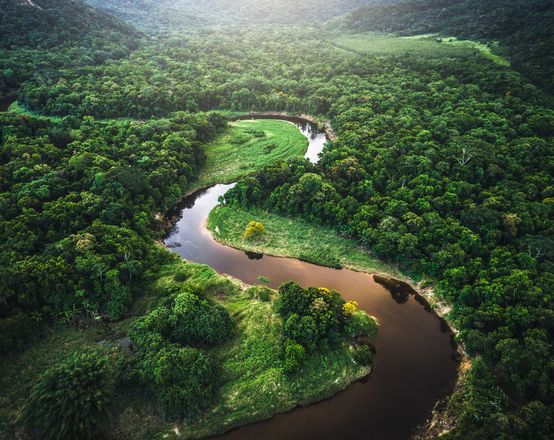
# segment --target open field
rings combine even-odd
[[[352,239],[342,237],[329,228],[309,223],[299,219],[287,218],[258,209],[246,210],[230,207],[218,207],[211,212],[208,221],[208,227],[217,240],[227,245],[249,251],[279,256],[296,258],[320,265],[338,268],[342,267],[360,271],[370,272],[385,273],[401,278],[406,278],[395,266],[389,265],[378,259],[362,248]],[[248,223],[254,220],[264,224],[266,232],[263,239],[255,241],[243,241],[243,233]]]
[[[383,55],[412,53],[424,56],[438,57],[447,56],[462,56],[476,50],[481,53],[484,57],[500,65],[507,66],[511,65],[506,59],[494,53],[490,45],[470,40],[461,40],[454,37],[439,37],[434,34],[429,34],[406,37],[401,37],[371,32],[359,34],[342,34],[331,41],[335,47],[361,54],[372,54]]]
[[[301,157],[305,154],[309,142],[302,134],[295,125],[285,121],[273,120],[243,120],[230,123],[228,129],[215,140],[205,146],[206,162],[197,180],[194,184],[194,188],[202,188],[217,183],[229,183],[240,177],[253,172],[277,160]]]

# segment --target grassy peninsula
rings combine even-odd
[[[324,226],[313,224],[297,218],[288,218],[256,208],[245,209],[232,206],[220,206],[212,210],[208,219],[207,226],[216,240],[229,246],[247,251],[277,256],[294,258],[320,265],[337,268],[346,268],[358,271],[385,273],[400,278],[406,277],[397,267],[385,263],[360,246],[356,241],[339,235],[331,229]],[[265,228],[265,235],[253,240],[245,240],[243,237],[245,229],[250,221],[261,222]]]
[[[252,173],[273,162],[303,156],[307,149],[308,141],[293,123],[280,120],[241,120],[235,122],[231,122],[226,130],[214,140],[205,146],[206,162],[194,184],[194,188],[203,188],[218,183],[229,183],[245,175]]]

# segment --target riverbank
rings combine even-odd
[[[246,175],[250,174],[275,161],[303,157],[308,147],[308,141],[296,126],[282,120],[268,119],[248,119],[231,122],[228,128],[213,141],[205,145],[206,163],[198,177],[193,184],[191,190],[208,187],[216,183],[230,183]]]
[[[242,114],[229,116],[229,121],[235,121],[253,119],[277,119],[284,120],[296,123],[305,123],[307,122],[311,124],[318,130],[324,133],[329,141],[333,141],[337,139],[337,136],[328,120],[323,120],[312,115],[304,114],[295,115],[285,112],[253,112]]]
[[[255,253],[294,258],[319,265],[338,269],[345,268],[357,271],[372,273],[379,273],[412,282],[412,280],[395,267],[382,262],[361,247],[353,240],[340,236],[328,227],[311,224],[302,220],[288,218],[257,209],[247,210],[231,207],[223,207],[219,206],[210,212],[206,225],[216,240],[225,245],[238,249]],[[257,240],[247,241],[243,240],[243,233],[248,223],[253,220],[258,221],[264,224],[266,232],[263,238]]]
[[[207,349],[220,363],[222,385],[211,408],[197,420],[169,421],[163,418],[156,405],[154,397],[133,380],[118,385],[118,391],[112,403],[113,422],[109,438],[173,438],[194,439],[217,435],[236,427],[267,419],[275,415],[328,398],[369,374],[372,368],[355,363],[353,358],[351,345],[345,341],[337,350],[321,350],[307,358],[305,365],[298,373],[291,375],[284,374],[282,352],[283,326],[281,318],[273,309],[274,292],[269,302],[252,297],[250,286],[230,277],[218,274],[208,266],[191,263],[175,258],[173,262],[163,267],[157,279],[145,289],[144,296],[136,300],[134,308],[135,316],[119,322],[93,321],[80,323],[79,328],[61,326],[54,328],[43,338],[24,351],[3,359],[0,369],[0,385],[4,391],[0,400],[0,432],[11,438],[17,438],[19,431],[9,431],[15,426],[28,399],[30,388],[42,370],[55,365],[75,351],[83,349],[102,350],[112,357],[119,379],[133,374],[128,368],[133,364],[133,356],[124,345],[129,327],[140,316],[155,308],[160,299],[182,289],[190,288],[227,308],[236,327],[236,335],[230,342],[222,346]]]
[[[408,275],[395,266],[384,263],[359,246],[355,241],[341,236],[329,228],[308,223],[298,219],[291,219],[256,209],[250,210],[218,206],[210,212],[206,225],[215,240],[222,244],[245,251],[274,256],[295,258],[323,266],[344,268],[373,274],[375,280],[389,289],[394,296],[413,295],[426,309],[431,310],[440,318],[444,329],[450,333],[453,350],[453,359],[458,362],[458,381],[455,388],[460,389],[463,378],[469,367],[470,363],[463,346],[456,341],[458,331],[449,316],[452,307],[436,297],[433,287],[422,280]],[[418,429],[417,438],[421,440],[434,438],[437,433],[445,433],[453,427],[455,422],[445,409],[448,398],[438,402],[427,422]],[[262,222],[266,229],[265,237],[254,241],[243,241],[243,233],[248,222],[252,220]]]
[[[436,314],[447,321],[455,335],[459,332],[448,318],[451,308],[448,304],[437,298],[433,288],[420,275],[407,273],[395,265],[386,263],[374,256],[354,240],[339,235],[330,228],[314,224],[298,219],[285,217],[255,208],[247,209],[225,206],[218,206],[210,212],[206,225],[215,240],[222,244],[244,251],[281,257],[294,258],[322,266],[339,269],[343,268],[400,280],[408,284],[412,290],[426,300]],[[264,224],[266,232],[263,238],[251,241],[243,240],[244,231],[249,221],[257,221]]]

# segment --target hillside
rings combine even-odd
[[[545,88],[552,93],[554,89],[554,2],[537,0],[495,0],[484,2],[477,0],[409,0],[401,3],[385,6],[367,6],[351,13],[342,20],[343,26],[348,30],[357,32],[372,31],[410,35],[436,33],[446,36],[455,36],[459,38],[493,40],[498,40],[511,59],[515,68],[523,73],[535,83]]]
[[[79,1],[69,0],[4,0],[0,13],[0,47],[7,48],[23,47],[46,48],[77,45],[97,48],[104,47],[108,41],[112,44],[122,43],[126,46],[132,46],[137,33],[132,28],[113,17],[90,7]]]
[[[89,7],[80,1],[68,0],[4,0],[0,9],[0,102],[4,100],[3,95],[10,96],[25,81],[32,77],[42,82],[49,81],[60,76],[65,67],[73,67],[102,64],[109,59],[119,59],[126,56],[137,47],[139,34],[134,28],[107,14]]]
[[[336,17],[371,3],[390,3],[390,0],[375,1],[367,0],[307,0],[303,2],[298,2],[291,0],[274,1],[270,0],[208,0],[204,1],[186,0],[162,0],[158,1],[150,0],[130,0],[126,2],[115,0],[86,0],[87,3],[132,23],[140,28],[151,32],[173,30],[182,30],[201,26],[251,24],[261,23],[288,24],[316,24]]]

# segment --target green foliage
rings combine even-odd
[[[368,366],[372,364],[373,358],[373,353],[370,346],[363,344],[358,346],[354,347],[353,357],[356,362],[362,365],[366,365]]]
[[[234,324],[227,309],[221,305],[213,303],[186,290],[182,290],[166,300],[151,312],[135,321],[130,327],[129,336],[135,355],[136,368],[141,382],[155,394],[167,418],[173,419],[184,416],[189,417],[196,417],[213,402],[215,394],[220,384],[218,377],[218,362],[207,350],[200,349],[228,342],[234,334]],[[187,278],[194,280],[195,275],[187,274]],[[184,270],[180,268],[178,274],[185,274]],[[176,287],[182,289],[181,281]]]
[[[196,416],[212,402],[219,381],[217,373],[217,365],[211,355],[201,350],[189,347],[181,347],[169,345],[156,352],[150,352],[141,373],[141,377],[156,394],[166,416],[171,419],[184,416],[191,417]]]
[[[207,227],[218,240],[233,247],[259,253],[295,258],[323,266],[338,268],[344,267],[360,271],[390,273],[400,278],[404,275],[394,266],[383,262],[370,253],[354,240],[340,235],[330,227],[308,222],[300,218],[290,218],[253,207],[243,208],[235,204],[231,206],[220,206],[211,211],[208,218]],[[255,218],[265,225],[266,229],[271,231],[262,242],[246,242],[242,239],[244,231],[244,225],[248,223],[251,218]]]
[[[269,284],[270,279],[265,276],[260,275],[260,276],[257,277],[257,281],[261,283],[266,285]]]
[[[197,181],[194,185],[198,188],[203,188],[216,183],[229,183],[235,180],[277,160],[295,157],[300,158],[305,153],[308,141],[295,126],[285,121],[266,119],[258,120],[246,119],[230,123],[227,129],[214,140],[205,146],[206,160],[205,164],[201,170]],[[254,133],[264,133],[264,137],[255,136]],[[268,149],[268,142],[271,142],[272,148]]]
[[[262,138],[266,137],[265,131],[253,128],[248,128],[244,131],[248,134],[252,135],[257,138]]]
[[[32,390],[27,408],[25,410],[25,424],[29,430],[38,430],[40,438],[51,439],[81,438],[86,439],[92,438],[98,429],[106,420],[113,395],[113,373],[110,368],[110,362],[108,358],[96,352],[89,353],[74,353],[70,358],[56,366],[46,370],[42,373]]]
[[[243,236],[243,240],[253,240],[263,238],[265,234],[265,227],[262,223],[254,221],[250,221],[245,229]]]
[[[350,30],[363,31],[395,32],[404,35],[411,35],[437,33],[447,37],[452,35],[468,39],[499,41],[512,60],[514,66],[528,76],[532,80],[550,91],[554,90],[552,61],[554,57],[553,47],[554,35],[552,24],[554,20],[554,5],[550,2],[519,0],[510,1],[496,0],[485,2],[478,0],[411,0],[390,5],[373,5],[354,11],[342,20],[342,25]]]
[[[211,304],[206,300],[202,300],[197,296],[191,293],[184,292],[177,295],[170,320],[172,326],[171,339],[183,345],[193,345],[197,344],[208,345],[217,345],[229,340],[233,333],[233,325],[226,308],[216,304]]]
[[[246,292],[249,296],[255,299],[265,302],[267,302],[271,300],[273,291],[269,288],[265,286],[253,286],[249,288],[248,288]]]
[[[311,354],[323,347],[331,347],[336,348],[340,343],[342,338],[348,338],[353,339],[359,336],[376,336],[377,326],[374,319],[369,317],[363,312],[348,306],[337,291],[330,291],[324,288],[303,288],[294,282],[289,282],[282,285],[279,289],[279,296],[275,303],[275,309],[283,317],[285,342],[285,370],[290,373],[301,367],[305,352]]]
[[[104,315],[113,320],[125,316],[132,301],[168,256],[154,245],[161,217],[193,185],[210,150],[202,147],[227,125],[223,114],[197,112],[218,108],[232,112],[271,111],[314,114],[331,121],[339,139],[328,144],[318,166],[303,160],[275,163],[241,180],[225,199],[225,204],[299,218],[356,241],[374,254],[434,280],[437,294],[450,301],[469,354],[479,355],[523,405],[494,410],[476,403],[484,417],[466,417],[453,436],[471,432],[486,439],[507,431],[524,438],[548,438],[552,417],[552,248],[552,100],[510,69],[485,60],[481,54],[437,43],[441,50],[409,54],[341,51],[319,31],[270,28],[224,32],[209,32],[138,41],[126,27],[73,1],[34,0],[44,11],[25,1],[10,1],[1,11],[0,93],[6,97],[18,88],[19,112],[0,115],[0,328],[8,329],[1,344],[21,348],[30,335],[29,322],[40,316],[61,318],[68,323]],[[425,1],[394,6],[391,14],[356,14],[365,30],[368,16],[387,31],[436,32],[468,38],[497,39],[511,51],[512,64],[542,86],[551,87],[551,5],[538,2]],[[364,326],[345,316],[339,301],[313,290],[301,291],[289,285],[301,298],[278,301],[288,332],[318,350],[339,344],[350,324],[354,335]],[[222,160],[229,152],[244,149],[221,174],[228,180],[306,147],[291,139],[290,150],[268,134],[252,150],[242,127],[212,156]],[[171,345],[173,297],[149,320],[139,320],[131,333],[139,367],[146,375],[153,374],[146,361]],[[313,19],[285,1],[263,7],[238,9],[227,17],[275,22]],[[189,269],[204,292],[227,292],[228,285],[199,269]],[[187,402],[167,381],[167,411],[176,415]],[[263,342],[257,341],[252,358],[268,361],[256,371],[276,371],[268,367],[277,358],[261,356]],[[351,2],[335,2],[324,12],[314,7],[320,19],[350,6]],[[313,352],[303,362],[313,379],[326,372],[310,364],[317,356]],[[296,253],[312,261],[323,260],[324,248]],[[160,22],[156,2],[147,2],[148,23]],[[473,396],[492,388],[491,380],[475,380]],[[134,4],[117,2],[117,13],[133,10]],[[167,358],[172,367],[182,356],[176,353]],[[248,300],[248,305],[270,308],[270,304]],[[399,46],[424,44],[394,40]],[[340,255],[326,260],[342,265]],[[313,8],[314,2],[304,2],[300,8]],[[184,290],[172,285],[171,296]],[[322,351],[331,360],[338,352]],[[218,15],[231,9],[211,8]],[[249,391],[260,386],[252,379]],[[61,118],[32,115],[32,111]]]
[[[2,129],[2,174],[11,178],[0,180],[0,197],[2,205],[0,259],[3,268],[0,283],[5,306],[0,315],[0,321],[18,313],[23,323],[22,313],[60,317],[67,322],[105,315],[112,320],[118,320],[126,315],[138,288],[166,258],[152,242],[157,237],[155,213],[169,209],[184,192],[203,162],[199,141],[214,136],[222,126],[217,116],[178,113],[170,119],[145,122],[118,121],[98,122],[91,118],[80,121],[61,121],[16,114],[0,114],[0,125]],[[3,345],[21,346],[25,332],[18,338],[5,338]]]
[[[351,314],[350,314],[345,324],[344,331],[346,336],[354,339],[360,337],[375,337],[377,334],[377,324],[375,320],[362,311],[358,310]]]
[[[117,0],[87,0],[87,2],[134,24],[140,28],[150,32],[155,33],[187,30],[192,27],[209,27],[227,25],[253,26],[260,24],[265,30],[269,24],[282,24],[286,26],[293,24],[308,24],[321,23],[360,6],[371,2],[371,0],[306,0],[301,3],[290,0],[281,0],[277,2],[269,0],[210,0],[206,1],[186,0],[131,0],[123,3]]]
[[[37,336],[36,334],[39,327],[38,323],[28,315],[23,313],[18,313],[14,315],[0,320],[0,353],[4,354],[16,350],[22,350],[33,337]]]
[[[304,347],[300,344],[291,339],[286,339],[285,346],[284,369],[286,373],[292,373],[298,371],[301,367],[306,356],[306,351]]]

